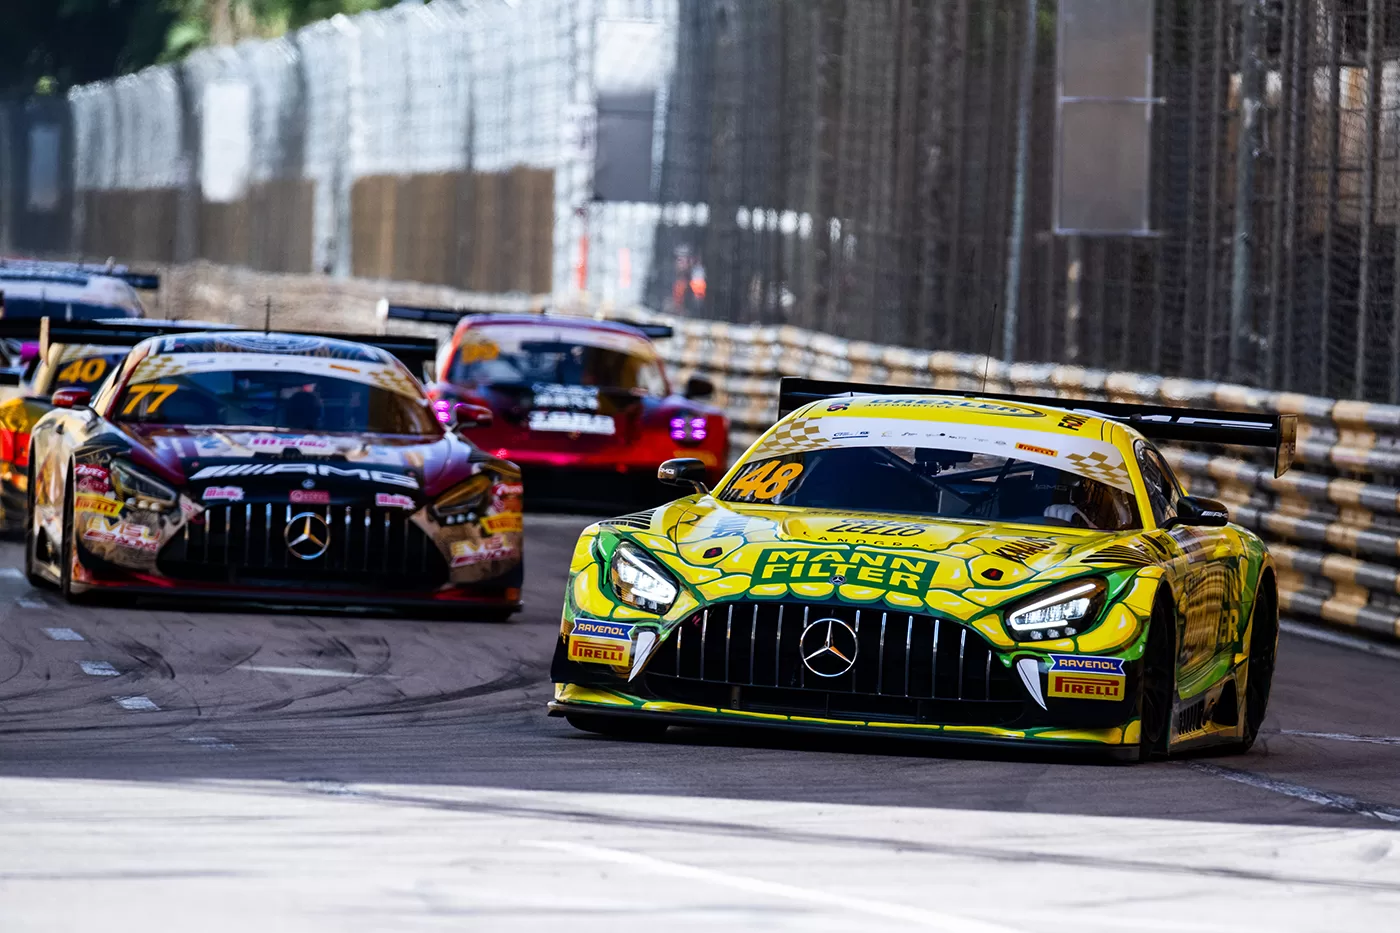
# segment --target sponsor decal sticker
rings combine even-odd
[[[1083,416],[1072,414],[1067,414],[1062,416],[1058,424],[1060,428],[1077,431],[1081,428],[1088,422],[1088,418]]]
[[[1100,675],[1062,673],[1051,671],[1048,695],[1054,697],[1115,701],[1123,699],[1124,693],[1125,678],[1121,677]]]
[[[536,410],[530,412],[528,426],[530,430],[546,432],[570,433],[609,436],[616,434],[614,418],[608,415],[571,411],[544,411]]]
[[[568,658],[573,661],[620,666],[630,663],[632,643],[632,626],[626,624],[579,619],[574,622],[568,641]]]
[[[106,468],[98,465],[80,463],[75,465],[74,471],[77,491],[82,492],[105,494],[111,491],[109,472]]]
[[[1056,450],[1029,444],[1022,442],[1017,442],[1015,445],[1016,449],[1052,458],[1059,456]]]
[[[973,410],[987,414],[1020,417],[1045,417],[1044,413],[1019,406],[968,399],[924,398],[894,398],[892,399],[878,399],[868,402],[868,407],[903,407],[926,408],[961,409]]]
[[[122,503],[105,496],[93,495],[77,495],[75,502],[75,510],[81,512],[87,512],[109,517],[114,517],[120,514]]]
[[[1015,561],[1022,562],[1027,558],[1052,548],[1055,542],[1041,539],[1021,539],[996,548],[991,553],[996,556]]]
[[[523,494],[523,484],[517,483],[495,483],[492,488],[492,510],[499,512],[518,512],[520,508],[520,498]]]
[[[413,509],[415,506],[414,500],[409,496],[401,494],[377,493],[375,499],[376,506],[394,508]]]
[[[235,502],[244,500],[244,491],[242,487],[234,486],[212,486],[205,489],[203,493],[203,499],[209,501],[226,501]]]
[[[584,411],[597,411],[599,407],[599,394],[597,386],[585,386],[554,384],[534,384],[533,389],[533,403],[536,408],[557,408]]]
[[[521,513],[513,512],[484,516],[480,522],[481,526],[486,533],[492,535],[507,532],[521,532],[523,528],[523,521]]]
[[[1125,672],[1123,659],[1114,657],[1065,655],[1051,654],[1052,669],[1057,670],[1124,676]]]
[[[323,437],[309,436],[296,436],[261,435],[250,438],[247,445],[250,449],[268,449],[279,450],[289,448],[295,448],[305,450],[332,450],[334,446],[329,439]]]
[[[331,493],[326,490],[292,490],[289,495],[290,502],[294,504],[309,504],[322,505],[329,504],[331,500]]]
[[[752,578],[754,586],[779,583],[829,583],[837,575],[856,585],[878,587],[923,598],[929,588],[938,564],[934,560],[873,552],[848,545],[825,548],[769,548],[759,555]]]
[[[149,527],[120,521],[115,527],[91,526],[82,533],[85,540],[112,543],[127,549],[148,553],[155,553],[159,548],[159,535]]]
[[[1115,701],[1123,699],[1126,682],[1123,659],[1110,657],[1067,655],[1051,655],[1052,666],[1049,675],[1049,695],[1053,697]]]
[[[904,537],[915,537],[926,531],[925,526],[913,523],[872,521],[866,521],[855,521],[841,522],[828,528],[827,533],[871,536]]]
[[[481,542],[465,541],[454,541],[451,546],[451,566],[455,568],[493,561],[514,559],[517,555],[516,549],[504,546],[499,538],[492,538]]]
[[[238,477],[256,475],[295,474],[333,478],[354,478],[362,481],[411,489],[419,489],[419,482],[414,476],[379,470],[359,468],[341,468],[326,464],[295,462],[281,463],[247,463],[204,467],[192,476],[191,480]]]

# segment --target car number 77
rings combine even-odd
[[[150,396],[151,400],[145,408],[145,414],[155,414],[163,403],[178,390],[179,386],[175,384],[145,384],[131,387],[128,391],[127,402],[122,412],[123,415],[131,414],[142,400]]]

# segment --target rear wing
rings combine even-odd
[[[499,307],[485,307],[453,308],[394,304],[382,298],[375,309],[378,320],[403,320],[454,326],[465,317],[496,314],[533,314],[549,318],[550,312],[542,306],[527,302],[502,301]],[[674,336],[674,329],[669,325],[610,320],[609,323],[629,328],[651,339],[664,339]]]
[[[49,345],[91,344],[103,346],[133,346],[150,337],[218,331],[253,331],[257,329],[215,323],[191,321],[155,321],[147,319],[118,319],[81,322],[62,322],[44,318],[39,321],[39,338],[42,357],[47,358]],[[416,372],[421,372],[422,365],[436,357],[437,341],[430,338],[322,332],[299,330],[279,330],[271,332],[345,341],[373,346],[391,353]],[[3,336],[4,321],[0,318],[0,336]]]
[[[160,279],[157,273],[145,271],[135,271],[126,266],[112,263],[90,263],[0,258],[0,269],[8,269],[39,274],[64,275],[105,276],[120,279],[132,287],[141,290],[157,290],[160,286]]]
[[[866,395],[922,395],[993,400],[1053,407],[1125,424],[1151,440],[1249,446],[1274,450],[1274,474],[1279,477],[1291,467],[1296,449],[1297,417],[1291,414],[1268,414],[1184,408],[1116,402],[1105,402],[929,388],[836,382],[783,376],[779,392],[779,417],[784,416],[811,402],[830,398]]]

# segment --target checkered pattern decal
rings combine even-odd
[[[1069,453],[1064,456],[1074,466],[1074,472],[1085,477],[1125,490],[1131,490],[1131,480],[1121,459],[1110,458],[1108,454],[1096,451],[1089,454]]]
[[[799,419],[780,425],[762,444],[758,453],[765,457],[781,456],[816,449],[826,445],[821,430],[819,420],[807,419]]]

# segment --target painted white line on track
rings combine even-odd
[[[86,639],[80,634],[71,628],[59,627],[43,628],[44,633],[51,639],[55,641],[83,642]]]
[[[79,664],[84,673],[93,676],[101,676],[105,677],[120,676],[121,672],[114,667],[110,662],[104,661],[80,661]]]
[[[233,751],[238,749],[236,745],[213,736],[192,736],[182,739],[187,743],[198,746],[207,750],[224,751]]]
[[[1400,660],[1400,648],[1384,645],[1358,636],[1294,622],[1285,619],[1280,621],[1280,630],[1285,633],[1316,641],[1380,656],[1395,660]]]
[[[1331,808],[1373,818],[1392,823],[1400,823],[1400,809],[1384,805],[1368,803],[1346,795],[1332,793],[1253,773],[1203,762],[1186,762],[1191,769],[1245,785]]]
[[[15,601],[19,607],[26,609],[48,609],[53,608],[49,602],[41,598],[29,597],[20,597]]]
[[[254,672],[304,676],[355,678],[364,678],[377,676],[359,672],[297,667],[292,667],[246,664],[239,664],[236,669]]]
[[[5,567],[0,569],[0,578],[17,580],[27,582],[27,580],[22,570],[17,567]]]
[[[1373,744],[1395,746],[1400,746],[1400,737],[1361,735],[1345,733],[1333,733],[1283,729],[1278,731],[1279,734],[1309,738],[1313,738],[1355,743]]]
[[[819,889],[807,888],[727,873],[665,860],[624,850],[553,840],[530,840],[523,845],[634,867],[658,874],[708,883],[750,893],[797,901],[808,907],[821,904],[859,914],[900,921],[953,933],[1016,933],[1011,927],[890,902],[842,895]]]
[[[121,708],[132,711],[157,711],[161,708],[146,696],[113,696],[112,698]]]

